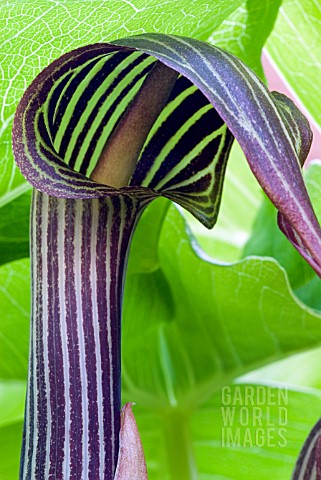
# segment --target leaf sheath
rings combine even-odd
[[[123,287],[123,274],[131,235],[137,219],[140,206],[138,202],[125,196],[114,198],[85,200],[59,199],[35,191],[33,195],[31,245],[32,271],[32,308],[30,365],[21,469],[20,479],[60,478],[81,479],[113,478],[117,462],[120,402],[120,316]]]

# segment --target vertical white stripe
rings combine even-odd
[[[107,314],[107,344],[109,363],[109,376],[110,398],[110,412],[111,434],[111,441],[112,449],[111,453],[112,465],[112,471],[115,471],[114,459],[115,451],[115,436],[114,413],[114,396],[113,387],[114,383],[113,366],[113,352],[112,348],[111,325],[110,293],[111,289],[111,283],[112,281],[110,273],[111,265],[111,258],[110,254],[111,250],[110,246],[111,244],[111,227],[113,223],[114,208],[113,203],[109,198],[108,201],[108,207],[107,230],[107,244],[106,267],[106,292]]]
[[[44,348],[43,352],[44,360],[44,373],[47,398],[47,427],[46,450],[45,478],[49,478],[50,462],[50,449],[51,427],[50,389],[49,368],[48,341],[48,312],[47,308],[48,304],[48,281],[47,276],[48,274],[47,263],[48,241],[47,243],[48,228],[49,198],[46,194],[38,193],[43,196],[41,201],[42,207],[41,237],[42,243],[41,250],[42,254],[43,284],[43,289],[42,306],[43,310],[42,314],[43,326],[43,342]]]
[[[37,446],[39,438],[38,435],[38,392],[37,388],[38,380],[37,368],[38,368],[37,354],[39,353],[37,347],[37,335],[39,335],[38,330],[36,325],[39,321],[39,314],[36,314],[33,320],[34,323],[33,330],[33,384],[34,415],[33,422],[33,448],[31,454],[31,476],[35,476]],[[37,279],[36,282],[39,282],[39,279],[37,275],[35,275]],[[38,267],[37,262],[35,264],[37,269]],[[30,460],[28,461],[29,465],[30,465]],[[35,252],[34,254],[35,258],[36,256]],[[30,443],[30,436],[29,441]]]
[[[60,314],[59,318],[60,326],[61,343],[63,360],[64,395],[65,399],[65,431],[64,454],[63,467],[62,465],[63,478],[69,478],[70,472],[70,418],[69,371],[68,338],[66,324],[66,305],[65,290],[66,286],[65,271],[65,226],[66,203],[69,200],[57,199],[59,207],[58,210],[58,230],[57,247],[59,259],[58,264],[58,283],[57,287],[59,296]]]
[[[35,324],[38,314],[36,298],[37,267],[38,269],[36,250],[37,252],[36,233],[36,227],[35,223],[37,215],[37,206],[36,202],[37,194],[34,192],[33,205],[33,215],[31,221],[33,222],[31,244],[32,249],[31,256],[33,270],[32,277],[32,286],[31,286],[33,294],[32,299],[32,330],[29,345],[30,359],[33,351],[33,371],[29,370],[28,375],[26,407],[25,419],[26,423],[25,427],[26,429],[25,447],[24,464],[23,473],[22,471],[23,478],[26,478],[28,463],[28,455],[30,440],[30,414],[31,416],[30,407],[30,398],[31,378],[33,373],[33,382],[36,383],[36,370],[35,366],[36,356],[36,329]],[[35,401],[34,406],[34,416],[36,413],[37,406]],[[34,395],[35,393],[35,388],[33,384]],[[30,348],[32,344],[34,348]]]
[[[320,430],[316,431],[313,438],[309,438],[308,440],[309,444],[305,454],[301,462],[302,462],[300,467],[299,474],[299,480],[300,478],[304,479],[306,471],[313,449],[315,446],[318,440],[319,434],[320,436]],[[311,479],[316,477],[315,476],[316,472],[314,472],[314,476],[312,470],[311,475]],[[316,460],[314,460],[314,465],[313,469],[314,471],[315,470],[316,464]]]
[[[98,226],[99,210],[99,200],[91,200],[92,212],[91,237],[91,243],[90,247],[91,253],[91,260],[90,279],[92,295],[92,310],[93,324],[95,343],[96,369],[97,393],[98,422],[99,430],[99,474],[101,479],[104,478],[104,458],[105,454],[104,435],[103,406],[102,376],[101,359],[101,353],[99,333],[100,328],[99,327],[97,303],[97,285],[96,262],[96,249],[99,238],[98,232],[99,224]]]
[[[126,203],[123,196],[119,196],[120,206],[120,218],[119,237],[117,249],[117,263],[116,278],[120,279],[119,274],[120,276],[119,268],[122,262],[121,257],[121,249],[123,238],[123,233],[126,225],[127,207]],[[124,282],[125,279],[123,275],[122,283],[117,282],[116,289],[117,287],[116,294],[117,300],[123,292]],[[136,202],[131,201],[132,208],[132,212],[135,212]],[[120,288],[120,293],[119,291]]]
[[[79,347],[80,373],[82,397],[82,454],[83,458],[82,465],[82,474],[81,479],[86,480],[88,469],[88,418],[87,380],[85,349],[85,343],[83,327],[82,302],[81,283],[78,279],[81,279],[81,271],[82,237],[82,225],[83,203],[81,200],[75,202],[75,228],[74,237],[81,241],[80,249],[75,245],[74,255],[75,281],[76,310],[75,314],[77,319],[77,328],[79,335]]]

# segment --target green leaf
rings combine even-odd
[[[259,478],[263,480],[283,480],[290,477],[299,451],[307,433],[318,417],[321,406],[321,396],[319,391],[306,391],[284,390],[284,386],[279,384],[282,389],[280,395],[274,386],[254,385],[239,385],[230,386],[231,399],[223,401],[229,405],[222,405],[223,395],[222,390],[215,395],[212,401],[202,407],[192,421],[192,430],[195,441],[195,451],[196,459],[200,467],[200,479],[213,480],[226,479],[235,480],[255,480]],[[223,425],[226,418],[227,409],[232,410],[235,406],[235,417],[230,426],[233,437],[240,432],[240,441],[235,448],[227,440],[227,428]],[[245,397],[246,387],[250,387],[249,392],[254,392],[254,406]],[[243,405],[238,404],[236,400],[240,394],[243,401]],[[225,446],[222,446],[222,437],[225,433]]]
[[[245,0],[222,23],[221,28],[213,32],[209,39],[210,42],[227,50],[240,58],[262,78],[264,78],[264,76],[260,60],[262,48],[273,27],[280,6],[282,2],[278,0],[271,2],[263,2],[260,0]]]
[[[4,428],[4,427],[14,423],[19,422],[23,420],[24,404],[24,399],[26,391],[26,382],[22,381],[17,381],[12,380],[8,381],[0,381],[0,428]]]
[[[29,256],[29,215],[31,191],[29,191],[16,199],[0,208],[0,264],[8,263],[17,259]]]
[[[308,282],[314,274],[312,268],[308,265],[294,248],[279,229],[277,223],[277,211],[268,199],[265,197],[254,224],[252,234],[244,249],[243,256],[255,255],[275,258],[287,271],[292,287],[295,288]]]
[[[1,453],[0,472],[0,476],[1,480],[11,480],[18,477],[19,465],[19,459],[22,436],[22,424],[24,409],[26,383],[22,381],[0,381],[0,449]]]
[[[296,299],[291,291],[284,271],[274,259],[249,258],[230,265],[223,265],[209,260],[191,238],[183,219],[175,208],[171,207],[164,223],[158,249],[160,268],[152,273],[129,276],[126,284],[123,331],[123,370],[125,391],[130,393],[132,398],[152,407],[163,408],[182,406],[186,409],[200,402],[222,382],[272,361],[286,357],[291,353],[316,346],[321,342],[320,316],[307,308]]]
[[[275,27],[267,43],[267,50],[273,61],[276,65],[281,74],[319,126],[321,126],[320,89],[320,82],[321,62],[319,52],[319,48],[321,40],[321,32],[320,28],[321,14],[319,2],[311,0],[284,0],[281,7]]]
[[[0,474],[1,480],[12,480],[18,478],[19,474],[20,452],[22,436],[23,427],[23,423],[20,421],[4,427],[0,427],[0,449],[1,453]]]
[[[287,389],[281,384],[252,384],[225,385],[189,417],[184,416],[184,412],[177,410],[172,413],[175,419],[169,431],[163,412],[151,411],[137,403],[134,411],[144,446],[150,478],[157,480],[196,478],[200,480],[255,480],[259,478],[263,480],[283,480],[290,477],[299,451],[306,436],[318,417],[321,406],[321,391],[310,389]],[[195,465],[198,473],[194,477],[172,476],[168,465],[179,461],[179,451],[182,444],[192,452],[190,462]],[[232,447],[230,434],[236,439],[238,434],[241,441]],[[245,397],[245,392],[253,392],[253,405]],[[233,419],[230,424],[226,425],[229,414]],[[173,437],[175,441],[175,448],[170,448]],[[243,406],[237,401],[243,398]],[[225,446],[221,442],[224,434]],[[234,415],[232,410],[235,406]]]
[[[151,273],[159,269],[159,261],[157,247],[162,226],[170,204],[169,200],[164,198],[160,198],[155,200],[147,207],[139,221],[139,226],[136,230],[133,238],[130,250],[130,259],[128,267],[128,274],[143,273]]]
[[[293,289],[302,301],[314,308],[321,309],[320,301],[321,281],[316,276],[313,270],[302,258],[281,232],[277,226],[277,212],[269,200],[265,197],[255,222],[251,237],[245,246],[243,256],[253,255],[268,256],[275,258],[286,270]],[[306,185],[319,222],[321,220],[320,190],[321,188],[321,162],[314,160],[304,172]]]
[[[286,383],[294,386],[315,388],[321,390],[321,374],[319,366],[321,359],[321,348],[319,347],[312,350],[294,355],[281,361],[275,362],[259,369],[242,376],[242,380],[252,383],[258,382],[263,379],[266,381],[271,382]]]
[[[2,313],[0,320],[0,334],[1,338],[0,361],[0,379],[26,379],[27,371],[28,352],[30,293],[29,294],[30,263],[28,259],[23,259],[4,265],[0,267],[0,310]]]

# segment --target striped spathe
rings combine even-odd
[[[32,207],[31,255],[32,259],[32,312],[30,365],[26,409],[24,438],[21,468],[21,478],[31,479],[54,478],[83,479],[112,478],[117,465],[120,403],[120,316],[124,269],[130,238],[138,216],[139,202],[127,196],[86,200],[61,199],[49,196],[35,190]]]

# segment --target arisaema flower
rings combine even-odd
[[[290,100],[281,94],[269,92],[251,70],[233,55],[205,43],[186,38],[156,34],[145,34],[106,44],[89,45],[65,54],[40,73],[25,93],[17,109],[13,131],[13,147],[16,160],[23,174],[34,187],[31,222],[32,292],[31,339],[28,386],[20,479],[113,479],[118,461],[120,422],[120,371],[121,306],[126,263],[132,234],[143,209],[157,196],[167,197],[188,210],[207,227],[213,227],[218,214],[226,165],[234,136],[239,142],[258,181],[279,211],[279,224],[289,239],[320,275],[321,271],[321,233],[302,180],[301,168],[310,147],[311,134],[307,121]],[[138,434],[127,437],[124,420],[117,478],[142,479],[146,477],[140,454],[129,456],[131,442]],[[130,418],[129,406],[122,417]]]

